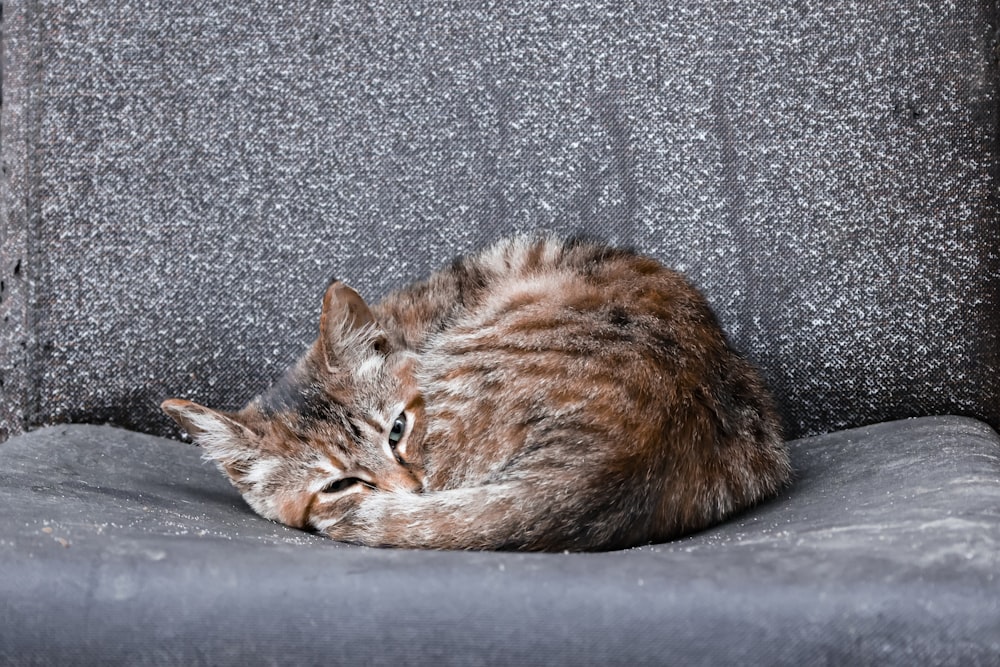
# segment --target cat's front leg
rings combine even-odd
[[[311,525],[318,531],[335,540],[375,547],[493,550],[504,549],[552,549],[576,541],[566,536],[573,528],[557,525],[568,515],[556,500],[553,512],[543,503],[523,503],[527,491],[523,483],[512,482],[423,493],[401,491],[372,491],[349,498],[338,499],[337,503],[314,515]],[[581,543],[577,548],[586,548],[592,545]]]

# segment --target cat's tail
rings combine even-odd
[[[314,517],[312,522],[315,529],[334,539],[374,547],[468,550],[588,551],[613,549],[633,545],[621,543],[620,523],[607,521],[608,517],[586,517],[587,512],[564,492],[561,498],[540,499],[540,488],[525,480],[518,480],[416,494],[405,492],[372,492],[344,515],[328,518]]]

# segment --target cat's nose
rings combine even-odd
[[[400,468],[392,473],[381,477],[379,486],[382,490],[393,491],[417,492],[422,489],[422,484],[412,473],[405,469]]]

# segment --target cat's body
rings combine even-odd
[[[504,241],[479,254],[455,261],[451,266],[369,308],[353,290],[335,282],[325,294],[319,340],[281,381],[238,413],[225,415],[186,401],[166,401],[163,407],[199,441],[260,515],[297,527],[313,528],[336,539],[375,546],[472,549],[603,550],[666,540],[708,526],[773,494],[790,477],[789,463],[770,401],[755,371],[731,349],[703,298],[677,274],[642,256],[592,243],[523,238]]]

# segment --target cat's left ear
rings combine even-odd
[[[360,329],[366,326],[375,324],[375,318],[368,306],[360,295],[352,288],[338,280],[331,283],[328,287],[323,297],[321,321],[321,332],[325,335],[343,331],[350,331]]]
[[[331,369],[337,367],[344,354],[352,344],[361,343],[373,345],[377,348],[385,345],[385,339],[372,312],[361,296],[353,289],[340,281],[335,281],[329,286],[324,294],[320,324],[320,340],[327,365]],[[368,338],[365,333],[372,334]]]

